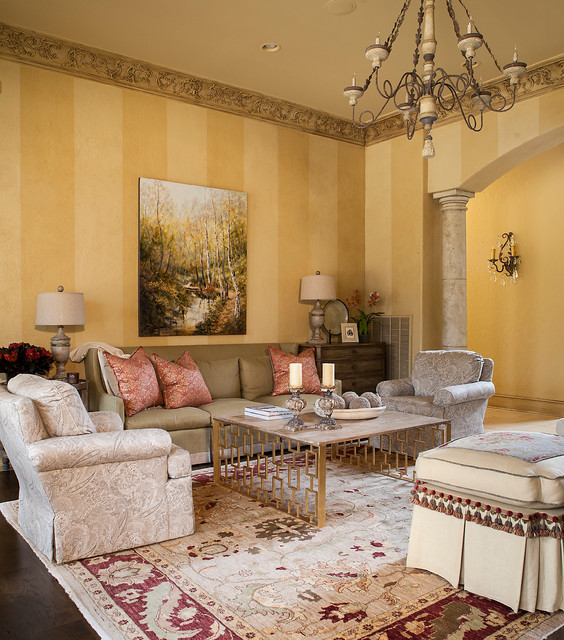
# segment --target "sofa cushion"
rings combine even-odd
[[[411,378],[416,396],[433,396],[437,390],[443,387],[477,382],[480,378],[483,360],[482,356],[476,352],[460,350],[445,351],[440,350],[436,351],[423,351],[418,353],[415,360]]]
[[[220,398],[207,405],[202,405],[200,409],[209,413],[212,417],[219,416],[240,415],[244,413],[245,406],[257,406],[259,403],[242,398]]]
[[[52,437],[82,435],[96,432],[95,426],[84,406],[77,390],[66,382],[44,378],[30,374],[19,374],[11,379],[8,383],[8,390],[12,393],[29,398],[33,401],[40,415],[46,431]]]
[[[186,430],[204,427],[209,427],[211,423],[209,413],[195,407],[183,407],[175,409],[166,409],[162,406],[158,407],[152,407],[125,419],[125,429],[160,428],[171,432],[179,430]]]
[[[123,399],[126,416],[131,416],[149,407],[163,405],[163,398],[159,386],[154,366],[141,346],[128,358],[124,358],[105,352],[105,357],[114,372],[118,383],[120,394]]]
[[[172,363],[156,354],[152,353],[152,359],[154,363],[159,381],[163,389],[164,400],[166,410],[188,406],[197,406],[211,402],[211,395],[197,366],[186,351],[176,363]]]
[[[416,465],[417,479],[422,482],[440,486],[451,491],[460,491],[490,499],[524,507],[550,509],[564,506],[564,437],[550,434],[522,432],[505,432],[495,431],[458,439],[434,449],[419,454]]]
[[[197,361],[197,364],[202,374],[206,384],[211,394],[212,398],[241,398],[241,385],[239,373],[239,358],[230,358],[230,359],[206,361]]]
[[[271,359],[268,355],[254,358],[243,358],[239,359],[242,396],[250,400],[253,400],[261,396],[268,395],[273,391],[273,375]]]
[[[273,387],[272,396],[289,394],[289,363],[302,363],[302,375],[303,393],[321,394],[320,381],[317,371],[313,347],[306,349],[297,355],[291,354],[269,345],[269,350],[272,363],[273,377]]]

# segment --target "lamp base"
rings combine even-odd
[[[310,312],[310,325],[312,329],[312,335],[307,344],[317,345],[326,343],[327,341],[321,333],[321,328],[324,322],[324,310],[321,306],[319,300],[317,300],[313,308]]]
[[[51,338],[51,350],[56,369],[53,379],[66,381],[65,365],[69,358],[70,352],[70,337],[65,334],[63,330],[63,326],[59,326],[57,334]]]

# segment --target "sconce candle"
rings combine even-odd
[[[322,368],[322,387],[327,388],[331,388],[335,386],[335,365],[332,363],[323,363]]]
[[[520,262],[520,257],[516,252],[515,239],[513,233],[503,233],[501,239],[498,238],[499,255],[496,259],[495,249],[492,248],[490,259],[488,261],[488,267],[490,278],[494,283],[497,279],[496,274],[501,274],[510,278],[510,282],[515,283],[518,276],[518,265]],[[501,278],[501,284],[505,285],[505,278]]]
[[[296,389],[302,387],[302,363],[289,363],[289,387]]]

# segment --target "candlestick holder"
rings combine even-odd
[[[291,396],[286,402],[286,407],[292,412],[293,416],[285,426],[285,428],[291,431],[298,431],[306,429],[305,423],[299,416],[300,412],[304,409],[307,403],[301,396],[301,393],[304,389],[304,387],[289,387],[289,389]]]
[[[316,428],[325,430],[340,429],[341,427],[332,416],[333,411],[336,403],[333,397],[333,393],[336,387],[335,386],[329,387],[323,387],[320,388],[324,395],[317,402],[318,410],[322,415],[322,419]]]

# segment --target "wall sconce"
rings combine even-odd
[[[498,254],[497,259],[495,248],[492,247],[490,260],[489,258],[488,265],[490,280],[494,282],[497,280],[497,273],[510,277],[513,284],[518,277],[518,271],[517,266],[520,262],[520,256],[516,254],[515,242],[513,232],[503,233],[500,240],[499,236],[497,240]],[[505,285],[506,281],[503,277],[500,284]]]

